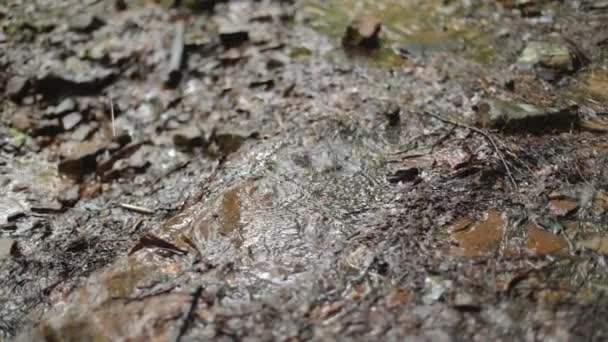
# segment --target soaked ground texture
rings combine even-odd
[[[9,0],[0,3],[0,195],[0,341],[380,340],[385,341],[601,341],[607,339],[608,223],[608,5],[607,1],[414,0],[354,1],[146,1]]]

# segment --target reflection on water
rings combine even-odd
[[[496,57],[491,36],[493,25],[486,19],[476,19],[471,13],[474,6],[468,7],[461,2],[448,2],[440,0],[328,0],[324,1],[313,0],[305,2],[304,9],[313,27],[329,35],[337,42],[343,34],[350,21],[362,14],[370,14],[380,18],[382,25],[381,37],[383,46],[373,57],[382,63],[395,64],[399,59],[392,47],[399,47],[404,53],[419,56],[438,51],[462,52],[467,57],[482,63],[489,63]],[[475,6],[475,10],[479,10],[479,6]]]

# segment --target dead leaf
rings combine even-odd
[[[387,308],[391,309],[402,305],[408,302],[410,297],[410,293],[407,289],[401,288],[393,288],[385,298]]]
[[[566,216],[574,211],[578,208],[578,202],[570,199],[554,199],[549,202],[549,210],[556,216],[562,217]]]
[[[527,248],[531,250],[535,255],[540,256],[554,253],[568,246],[566,241],[561,237],[554,234],[543,229],[539,226],[533,223],[529,223],[526,227],[528,236],[527,243]]]
[[[580,248],[584,248],[592,250],[605,255],[608,255],[608,236],[594,236],[594,237],[584,240],[578,242],[577,245]]]
[[[335,314],[340,311],[343,307],[345,303],[342,301],[337,301],[328,304],[322,307],[317,307],[314,311],[313,310],[312,317],[318,320],[323,320]]]
[[[499,246],[502,238],[502,234],[504,225],[504,221],[499,212],[495,209],[488,212],[485,220],[473,224],[465,223],[466,221],[461,221],[460,226],[452,227],[451,239],[458,244],[460,248],[455,248],[450,252],[455,255],[474,257],[488,254],[494,252]]]

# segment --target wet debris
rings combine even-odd
[[[237,47],[249,41],[249,31],[244,27],[239,26],[229,22],[224,22],[219,25],[219,37],[222,44],[226,49]]]
[[[418,179],[418,177],[420,174],[420,170],[416,167],[409,167],[411,168],[401,169],[396,171],[388,176],[387,179],[390,183],[408,182],[412,182]]]
[[[238,188],[228,191],[223,194],[221,206],[220,217],[221,228],[219,230],[222,235],[233,237],[232,240],[237,248],[241,246],[243,242],[240,220],[241,220],[241,206],[242,206],[240,193]]]
[[[83,119],[83,115],[78,112],[72,112],[61,118],[62,126],[63,126],[63,130],[67,131],[71,130],[81,123]]]
[[[125,203],[120,203],[119,206],[120,207],[124,209],[142,214],[148,215],[152,215],[154,214],[154,210],[146,208],[146,207],[139,206]]]
[[[316,308],[312,312],[310,317],[317,321],[322,321],[327,319],[341,311],[344,307],[346,303],[343,301],[335,301]]]
[[[127,159],[127,166],[137,171],[141,171],[147,168],[150,164],[148,153],[143,149],[139,149],[134,153]]]
[[[584,80],[584,84],[581,90],[584,93],[588,93],[594,98],[598,100],[608,100],[608,70],[592,70],[585,74],[583,80]]]
[[[574,55],[570,50],[568,46],[564,44],[541,42],[530,42],[524,49],[518,59],[518,63],[533,66],[538,65],[553,68],[573,71],[575,62]]]
[[[235,48],[229,48],[218,56],[219,59],[223,65],[233,65],[240,61],[241,60],[246,58],[247,56],[246,52],[241,49]],[[226,88],[225,88],[226,91],[230,89]]]
[[[69,22],[69,29],[76,32],[85,33],[90,33],[105,25],[104,21],[98,17],[92,14],[88,13],[85,13],[74,16]]]
[[[23,76],[14,76],[7,81],[6,88],[6,95],[12,100],[16,102],[20,101],[26,93],[30,83],[28,78]]]
[[[59,119],[43,119],[36,122],[36,125],[32,131],[32,136],[54,136],[63,131],[63,125]]]
[[[496,252],[501,243],[505,222],[500,213],[496,210],[490,210],[485,214],[485,218],[481,221],[475,222],[467,218],[463,218],[456,221],[452,226],[448,228],[452,241],[459,246],[451,249],[451,254],[455,255],[473,257],[487,255]]]
[[[410,300],[411,296],[410,291],[404,288],[393,288],[388,294],[385,298],[385,303],[387,308],[391,309],[396,308],[405,304]]]
[[[578,201],[566,198],[556,198],[549,201],[548,207],[549,211],[554,215],[560,217],[564,217],[569,215],[575,211],[578,207]]]
[[[195,125],[189,125],[172,132],[172,140],[175,146],[179,148],[186,149],[190,149],[203,146],[204,142],[204,132]]]
[[[181,78],[181,69],[184,58],[184,46],[185,42],[184,38],[186,29],[186,25],[184,20],[179,20],[175,25],[170,58],[168,69],[164,81],[165,86],[169,88],[175,88],[178,84]]]
[[[223,1],[221,0],[183,0],[179,2],[184,7],[194,11],[212,11],[217,3]],[[178,3],[177,0],[176,3]]]
[[[488,99],[478,103],[475,108],[477,125],[484,127],[498,128],[512,133],[523,132],[541,132],[551,129],[561,129],[568,130],[578,126],[578,106],[571,106],[559,109],[548,108],[544,108],[521,102],[507,100],[493,99]]]
[[[373,15],[363,15],[354,19],[347,27],[342,40],[342,45],[346,48],[376,49],[380,47],[380,42],[379,35],[382,26],[379,18]]]
[[[69,144],[64,149],[60,156],[61,159],[58,165],[59,172],[79,179],[86,174],[95,171],[97,167],[97,156],[106,150],[107,146],[105,143],[101,143],[87,141],[85,142]]]
[[[99,124],[95,121],[91,121],[80,124],[75,130],[74,130],[70,136],[71,139],[78,142],[81,142],[87,139],[99,128]]]
[[[18,227],[16,223],[14,222],[7,222],[5,223],[0,223],[0,230],[5,231],[13,231],[17,229]]]
[[[608,1],[604,0],[598,0],[594,1],[589,2],[591,3],[586,3],[585,2],[584,7],[589,9],[592,10],[604,10],[608,9]]]
[[[115,0],[114,3],[114,7],[116,11],[124,11],[128,9],[128,4],[127,6],[126,0]]]
[[[78,185],[74,185],[69,187],[60,193],[57,199],[62,205],[67,206],[72,206],[76,203],[77,203],[80,198],[80,188]]]
[[[427,304],[430,304],[439,300],[448,290],[452,289],[453,285],[452,281],[443,277],[439,275],[430,275],[425,278],[424,289],[424,294],[422,298],[423,302]]]
[[[62,203],[61,203],[57,200],[53,200],[51,201],[35,202],[31,204],[30,209],[32,212],[42,214],[46,214],[59,213],[63,211],[64,207]]]
[[[70,97],[63,100],[56,106],[48,106],[44,113],[45,117],[54,118],[66,113],[74,111],[77,109],[77,105],[74,99]]]
[[[147,142],[130,142],[130,136],[126,134],[125,135],[121,135],[127,139],[127,140],[120,141],[120,139],[115,139],[112,143],[108,145],[108,149],[111,153],[103,155],[98,160],[98,166],[96,169],[96,173],[102,181],[107,181],[118,178],[122,174],[129,168],[129,159]]]
[[[136,252],[142,249],[147,248],[156,248],[164,250],[180,255],[185,255],[189,252],[180,248],[169,242],[154,235],[149,233],[141,237],[139,241],[132,248],[127,255],[131,255]]]
[[[546,230],[534,223],[528,223],[525,227],[527,234],[527,239],[526,246],[535,256],[543,256],[557,253],[568,247],[568,243],[565,239]]]
[[[574,44],[566,42],[561,43],[551,42],[546,42],[532,41],[525,47],[517,61],[522,66],[529,68],[540,68],[536,73],[542,78],[551,81],[558,79],[561,75],[574,72],[590,62]]]
[[[16,241],[13,240],[8,238],[0,238],[0,260],[4,259],[11,256],[17,256],[18,254],[17,245]]]
[[[227,131],[223,132],[214,132],[211,138],[212,144],[208,148],[210,154],[215,155],[219,155],[226,156],[237,151],[242,146],[245,141],[249,138],[255,139],[257,136],[257,132],[253,132],[248,135],[240,132],[234,132]]]
[[[379,116],[383,119],[387,120],[389,126],[397,126],[400,121],[401,112],[401,108],[400,104],[393,100],[383,99],[370,98],[365,100],[364,110],[371,116],[372,115]]]
[[[382,113],[387,120],[388,120],[388,124],[391,126],[398,126],[400,122],[401,108],[398,103],[392,101],[388,101],[385,105],[382,111]]]
[[[87,61],[81,60],[75,57],[69,57],[65,61],[51,60],[48,63],[38,75],[34,83],[36,90],[46,98],[51,99],[63,96],[78,95],[86,95],[97,94],[117,76],[118,70],[105,68]]]
[[[482,310],[478,299],[474,296],[467,292],[458,291],[455,296],[453,302],[454,307],[462,311],[477,311]]]
[[[596,252],[604,255],[608,255],[608,236],[601,235],[597,235],[577,242],[577,247],[592,250]]]
[[[31,119],[29,110],[23,108],[18,110],[11,116],[11,120],[10,124],[13,128],[18,130],[22,132],[28,132],[32,127],[34,123]]]

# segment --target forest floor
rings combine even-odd
[[[608,339],[608,216],[608,1],[421,0],[185,1],[170,7],[168,1],[124,0],[9,0],[0,4],[0,340],[32,341],[359,340],[406,341],[599,341]]]

